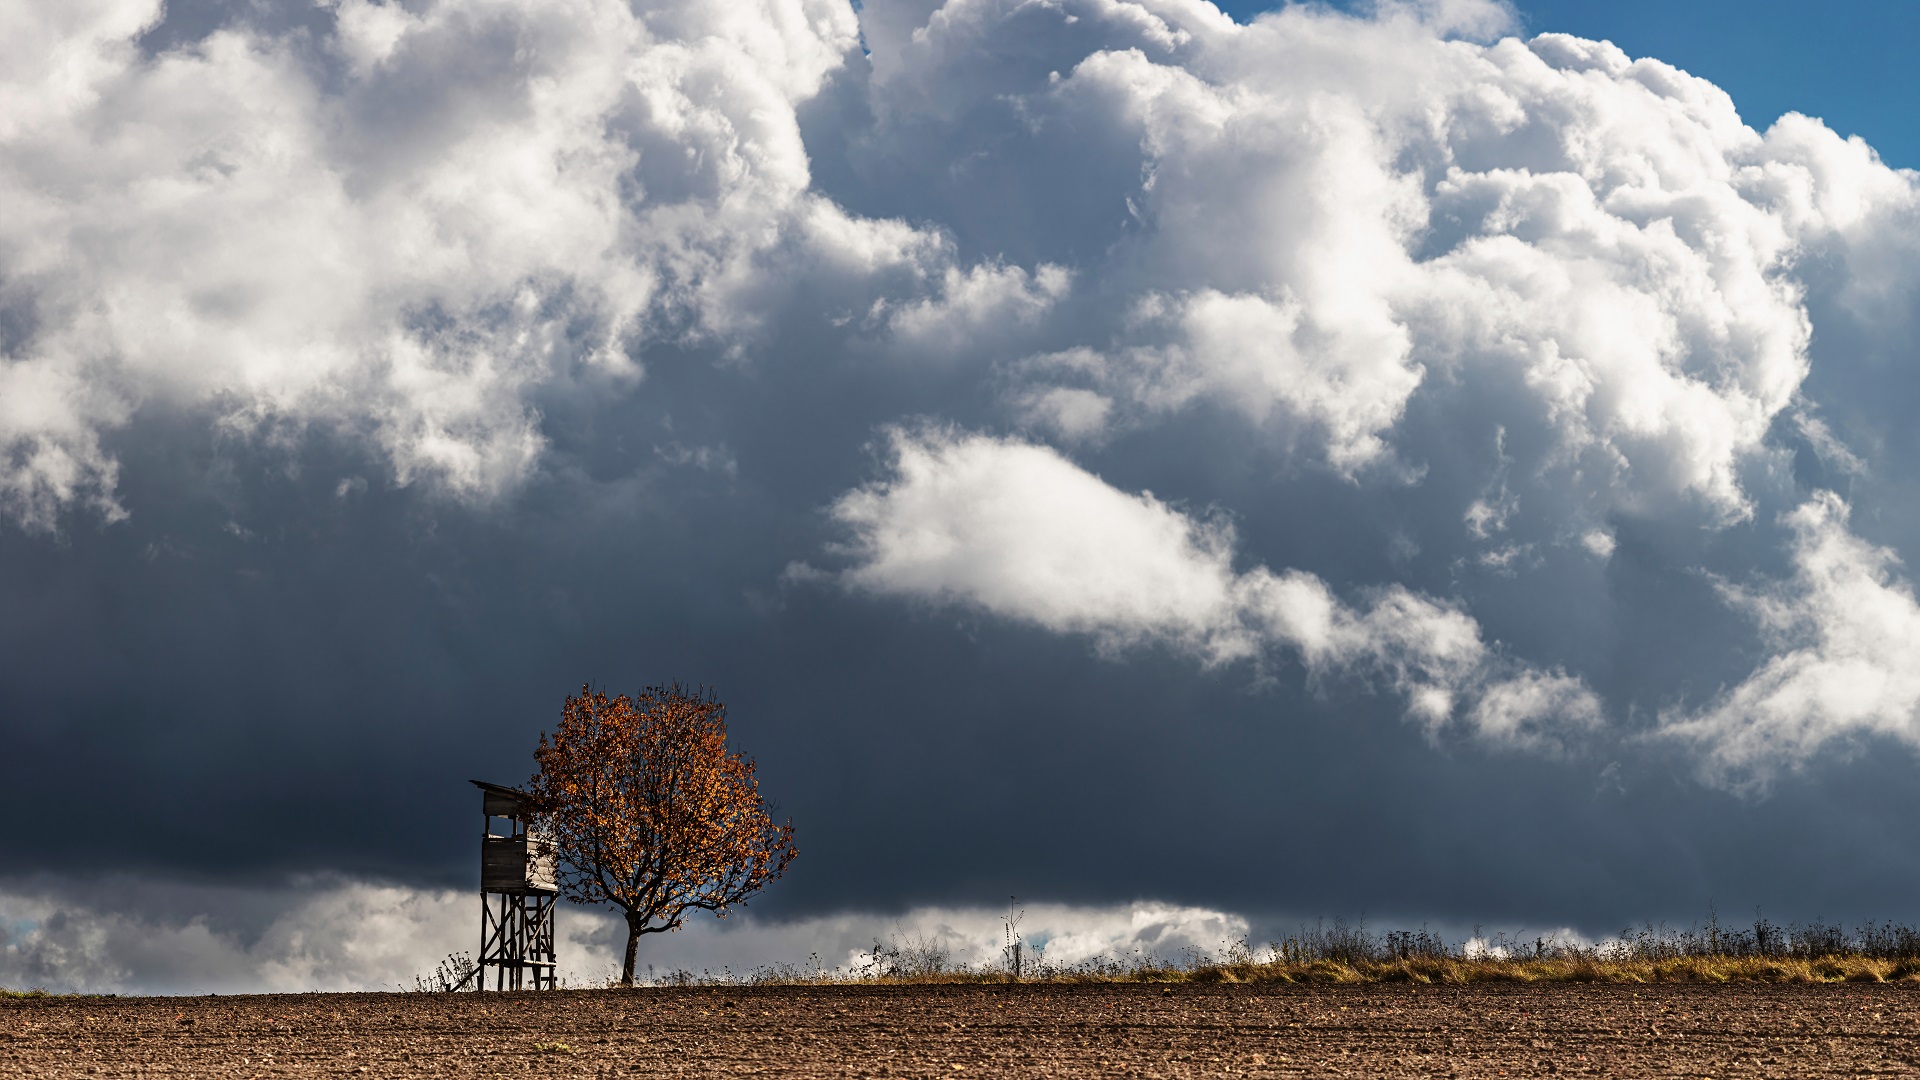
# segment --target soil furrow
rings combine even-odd
[[[0,1076],[384,1077],[615,1076],[1067,1076],[1474,1077],[1579,1075],[1812,1077],[1920,1075],[1920,987],[1908,984],[1557,984],[1456,986],[1122,985],[821,986],[651,989],[507,995],[354,994],[185,998],[31,998],[0,1001]]]

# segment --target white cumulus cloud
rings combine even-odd
[[[474,893],[336,878],[307,880],[276,888],[194,887],[125,878],[87,882],[46,878],[0,886],[0,988],[92,993],[273,993],[411,989],[450,955],[471,957],[481,918]],[[897,913],[847,912],[789,920],[758,919],[750,909],[724,920],[696,919],[676,934],[645,937],[639,959],[639,978],[662,980],[682,971],[698,977],[744,977],[759,969],[821,970],[846,977],[871,965],[874,946],[916,948],[950,966],[997,967],[1002,963],[1005,912],[983,907],[918,907]],[[1032,958],[1067,967],[1091,961],[1185,960],[1195,955],[1216,955],[1248,934],[1248,921],[1235,913],[1159,901],[1104,905],[1025,904],[1019,927]],[[606,910],[563,904],[555,911],[557,965],[564,985],[598,987],[617,979],[626,933],[624,922]]]
[[[1109,654],[1153,642],[1189,652],[1209,666],[1263,658],[1276,649],[1290,653],[1316,678],[1359,677],[1404,695],[1409,714],[1433,732],[1457,720],[1481,737],[1510,746],[1552,747],[1565,735],[1595,727],[1604,719],[1598,701],[1579,679],[1514,661],[1484,639],[1478,623],[1461,608],[1394,585],[1370,590],[1354,602],[1343,601],[1321,578],[1302,570],[1235,569],[1235,537],[1228,523],[1195,519],[1151,495],[1122,492],[1046,446],[951,431],[896,431],[889,434],[890,476],[842,495],[830,512],[852,535],[842,551],[854,561],[838,578],[849,588],[979,609],[1060,632],[1091,635]]]
[[[1467,613],[1477,583],[1546,581],[1564,552],[1605,567],[1639,521],[1690,528],[1776,527],[1785,439],[1806,442],[1829,472],[1871,478],[1887,471],[1852,422],[1898,395],[1875,393],[1920,328],[1920,178],[1797,113],[1757,132],[1723,91],[1666,63],[1557,33],[1521,40],[1510,8],[1493,0],[1381,2],[1360,16],[1302,3],[1237,23],[1203,0],[840,0],[338,0],[314,35],[274,36],[240,15],[203,38],[150,56],[138,41],[165,13],[159,0],[0,1],[0,516],[49,530],[73,507],[122,518],[120,435],[152,415],[278,446],[321,428],[383,458],[388,479],[482,504],[519,488],[550,455],[547,410],[636,393],[655,349],[803,371],[843,413],[792,436],[790,454],[826,460],[907,413],[1052,440],[1090,458],[1117,444],[1194,454],[1193,426],[1217,422],[1277,474],[1256,497],[1284,504],[1302,474],[1374,494],[1419,489],[1393,543],[1457,568],[1458,600],[1393,585],[1337,594],[1312,567],[1273,569],[1240,552],[1231,528],[1160,496],[1116,490],[1046,445],[932,431],[892,435],[892,476],[837,501],[856,589],[975,607],[1120,650],[1160,642],[1214,665],[1289,657],[1315,679],[1354,678],[1395,691],[1429,730],[1457,723],[1498,742],[1547,746],[1602,719],[1581,673],[1519,663]],[[1715,705],[1677,712],[1658,686],[1627,689],[1726,774],[1805,757],[1845,732],[1905,734],[1904,691],[1817,691],[1840,661],[1894,673],[1900,656],[1855,657],[1818,552],[1843,550],[1897,611],[1903,580],[1817,501],[1785,520],[1800,571],[1791,583],[1741,594],[1775,636],[1774,659]],[[766,490],[729,402],[685,400],[675,413],[714,416],[715,432],[632,440],[736,493]]]
[[[91,882],[41,881],[0,890],[0,985],[63,992],[309,992],[319,990],[393,989],[433,970],[448,954],[472,950],[478,914],[473,893],[328,879],[304,881],[289,889],[195,888],[125,881]],[[139,910],[113,900],[137,892],[148,900]]]
[[[1112,216],[1041,220],[1077,284],[1073,300],[1035,318],[1037,347],[1000,367],[1005,418],[1036,434],[1096,450],[1117,436],[1146,441],[1175,414],[1209,408],[1356,484],[1445,484],[1459,496],[1454,524],[1480,551],[1456,564],[1490,576],[1521,577],[1549,564],[1552,546],[1611,560],[1620,515],[1718,529],[1751,519],[1778,491],[1755,491],[1754,477],[1779,476],[1780,432],[1798,432],[1828,468],[1862,476],[1871,466],[1807,399],[1819,312],[1866,355],[1895,356],[1914,328],[1920,272],[1920,174],[1886,167],[1867,145],[1794,113],[1761,132],[1745,125],[1727,93],[1666,63],[1558,33],[1522,40],[1498,3],[1382,4],[1368,17],[1294,5],[1237,25],[1199,2],[955,0],[866,20],[880,136],[954,142],[953,171],[989,145],[1025,183],[1066,175],[1085,204],[1106,200]],[[1158,639],[1220,664],[1284,644],[1316,673],[1365,670],[1402,691],[1419,717],[1463,716],[1482,733],[1527,742],[1536,714],[1597,725],[1599,708],[1578,675],[1540,669],[1487,682],[1491,648],[1460,607],[1397,589],[1338,599],[1308,570],[1235,569],[1231,532],[1152,498],[1067,479],[1074,466],[1038,446],[895,436],[897,478],[848,494],[835,513],[857,536],[851,585],[978,607],[1119,647]],[[1904,730],[1912,708],[1900,691],[1893,657],[1839,660],[1844,624],[1814,581],[1806,510],[1787,518],[1801,577],[1772,598],[1771,628],[1826,642],[1788,647],[1717,706],[1678,722],[1720,771],[1801,759],[1840,733]],[[1900,609],[1903,581],[1865,554],[1847,563],[1886,594],[1849,617]],[[1497,448],[1478,476],[1460,476],[1459,441]],[[1867,372],[1842,371],[1821,386],[1850,394],[1873,383]],[[1882,653],[1920,638],[1883,626]],[[1331,630],[1315,637],[1301,613],[1319,608]],[[988,231],[982,244],[1023,242],[1024,233]]]
[[[1665,715],[1659,736],[1697,745],[1714,780],[1749,789],[1763,788],[1780,768],[1801,763],[1826,744],[1864,736],[1882,736],[1920,748],[1920,606],[1892,551],[1869,543],[1851,532],[1848,505],[1832,492],[1822,492],[1786,516],[1793,535],[1794,576],[1787,581],[1748,587],[1723,586],[1726,597],[1757,620],[1772,654],[1750,675],[1699,710]]]
[[[0,130],[0,346],[0,510],[31,527],[50,528],[64,506],[85,501],[116,517],[118,463],[101,438],[149,409],[200,412],[232,433],[293,437],[316,423],[369,441],[403,483],[421,480],[458,497],[484,502],[524,481],[546,450],[535,397],[553,383],[624,387],[640,377],[643,344],[658,337],[739,347],[759,333],[769,290],[789,275],[781,259],[855,275],[891,270],[944,296],[902,312],[903,325],[929,334],[1044,305],[1066,285],[1062,270],[958,269],[936,234],[848,215],[814,193],[795,112],[858,47],[854,12],[835,0],[770,0],[741,4],[456,0],[420,5],[340,0],[332,34],[316,43],[270,37],[238,23],[189,46],[146,58],[134,39],[163,16],[161,0],[81,0],[57,6],[6,4]]]
[[[1117,407],[1061,413],[1040,389],[1008,397],[1040,422],[1085,440],[1095,423],[1137,426],[1206,400],[1230,408],[1347,475],[1397,455],[1418,470],[1426,448],[1405,442],[1404,417],[1425,396],[1459,413],[1458,422],[1522,433],[1515,476],[1555,494],[1526,504],[1570,540],[1603,525],[1607,513],[1692,510],[1710,523],[1743,520],[1753,507],[1740,479],[1810,371],[1808,294],[1819,289],[1885,327],[1911,318],[1899,296],[1920,270],[1920,185],[1814,121],[1791,114],[1764,134],[1745,126],[1725,92],[1664,63],[1565,35],[1486,40],[1512,29],[1500,4],[1386,4],[1370,19],[1299,5],[1236,26],[1203,3],[953,0],[902,37],[892,15],[869,28],[885,132],[920,124],[964,138],[952,117],[1009,100],[1009,141],[1031,133],[1034,185],[1060,164],[1037,146],[1053,138],[1114,159],[1086,185],[1117,208],[1097,236],[1063,232],[1061,243],[1089,252],[1102,303],[1063,314],[1076,341],[1022,367],[1036,386],[1075,387]]]

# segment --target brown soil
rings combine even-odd
[[[1920,985],[1717,985],[1232,986],[1228,985],[869,986],[660,989],[474,995],[378,994],[119,999],[47,998],[0,1000],[0,1076],[551,1076],[771,1074],[793,1076],[1532,1076],[1539,1075],[1792,1077],[1920,1074]]]

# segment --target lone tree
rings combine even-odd
[[[782,874],[796,854],[792,824],[776,825],[758,791],[753,761],[726,749],[725,706],[713,696],[675,684],[611,698],[586,688],[566,701],[560,725],[550,738],[543,732],[535,756],[539,769],[529,787],[558,844],[561,892],[577,904],[611,903],[624,911],[629,932],[622,971],[622,986],[632,986],[639,938],[644,934],[677,930],[690,911],[707,910],[721,917]]]

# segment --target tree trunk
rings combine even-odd
[[[622,987],[632,988],[641,926],[645,919],[638,913],[629,911],[626,916],[629,929],[629,936],[626,945],[622,975]]]

